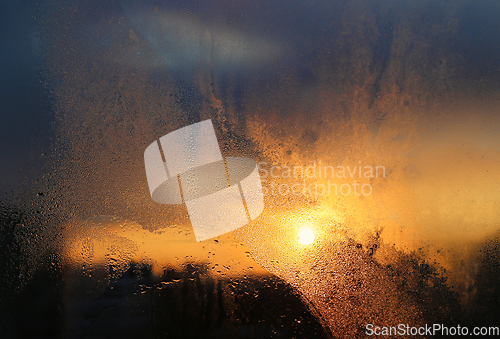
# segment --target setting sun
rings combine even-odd
[[[300,230],[298,236],[299,239],[298,240],[301,244],[305,245],[309,245],[314,241],[315,237],[314,233],[308,228],[304,228]]]

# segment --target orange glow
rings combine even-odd
[[[313,243],[315,239],[315,236],[311,229],[307,228],[302,228],[299,232],[298,236],[298,240],[301,244],[305,245],[309,245]]]
[[[75,223],[71,227],[66,239],[65,254],[67,259],[74,265],[94,265],[98,266],[117,265],[125,271],[132,262],[141,262],[150,264],[155,275],[161,275],[166,268],[182,269],[186,263],[209,263],[209,273],[230,276],[252,273],[266,275],[266,271],[250,257],[250,250],[232,239],[231,233],[209,240],[197,243],[190,227],[178,225],[161,229],[151,232],[143,229],[139,224],[106,216],[102,216]]]

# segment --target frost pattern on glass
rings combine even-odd
[[[300,5],[284,1],[228,2],[125,0],[111,2],[75,1],[60,7],[61,1],[48,0],[37,6],[43,13],[22,16],[40,24],[25,44],[40,50],[41,69],[31,78],[43,81],[53,110],[40,120],[36,101],[24,108],[37,116],[36,125],[49,118],[56,134],[51,145],[41,146],[17,105],[25,104],[11,91],[24,76],[17,71],[4,80],[13,106],[6,106],[7,117],[6,130],[13,134],[25,126],[25,136],[15,140],[32,152],[44,151],[30,163],[28,172],[7,159],[4,167],[26,174],[26,189],[19,190],[19,204],[7,196],[1,216],[2,280],[0,306],[8,311],[2,320],[5,324],[16,323],[24,337],[57,336],[44,331],[56,321],[71,329],[72,304],[90,331],[86,337],[154,337],[138,331],[139,310],[154,327],[158,338],[184,333],[184,337],[315,337],[308,331],[291,330],[302,318],[291,316],[281,298],[269,298],[255,287],[256,276],[271,275],[293,286],[293,293],[311,302],[311,310],[331,332],[331,337],[360,338],[367,323],[383,325],[411,324],[498,325],[500,230],[500,122],[499,107],[500,80],[499,10],[487,2],[477,5],[470,16],[470,1],[418,2],[364,2],[351,0]],[[224,155],[256,159],[262,184],[254,198],[250,172],[242,171],[234,182],[222,158],[175,175],[174,167],[194,164],[194,158],[181,159],[169,169],[164,160],[173,145],[156,142],[142,155],[148,145],[163,134],[211,118]],[[248,217],[260,212],[260,188],[265,195],[266,209],[254,222],[211,241],[197,242],[186,208],[155,203],[178,204],[224,192],[231,185],[237,187]],[[256,314],[278,304],[267,333]],[[223,335],[226,324],[238,316],[252,323],[238,322],[233,335]],[[367,178],[364,168],[385,167],[383,177]],[[185,138],[186,150],[198,150],[196,133]],[[116,302],[115,313],[124,326],[112,321],[110,301]],[[365,183],[374,187],[368,196],[360,191]],[[272,297],[280,294],[280,285],[270,285]],[[200,143],[202,148],[220,149],[217,143]],[[152,307],[140,308],[134,301],[141,298]],[[255,292],[264,304],[251,304]],[[5,146],[6,153],[27,153]],[[61,307],[46,308],[64,297]],[[150,164],[148,178],[144,174],[144,161]],[[49,283],[60,293],[46,293]],[[103,332],[99,324],[106,324],[110,332]],[[308,229],[309,241],[300,235]],[[19,337],[4,331],[2,337]]]

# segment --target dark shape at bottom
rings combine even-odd
[[[145,267],[132,267],[116,281],[109,283],[99,296],[90,302],[82,302],[86,297],[81,300],[68,300],[73,306],[72,314],[76,317],[71,321],[68,336],[84,338],[259,338],[328,338],[327,333],[310,308],[290,286],[282,280],[272,275],[262,276],[252,275],[228,278],[208,274],[204,265],[194,266],[188,264],[182,272],[167,270],[159,282]],[[82,293],[72,293],[73,296],[83,296],[86,286],[79,284]]]

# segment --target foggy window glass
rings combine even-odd
[[[292,1],[275,0],[261,1],[46,0],[5,3],[1,7],[0,104],[1,114],[0,243],[2,247],[0,297],[0,338],[335,338],[500,335],[500,244],[500,48],[499,1]]]

